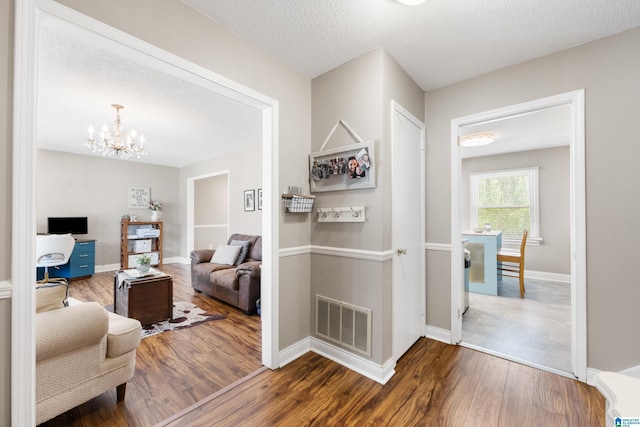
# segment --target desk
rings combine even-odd
[[[53,267],[49,267],[49,273],[51,277],[62,277],[70,280],[89,277],[95,273],[95,240],[91,239],[77,239],[68,262],[63,265]],[[41,280],[44,276],[44,268],[40,266],[37,270],[37,280]]]
[[[469,272],[469,291],[479,293],[491,295],[497,295],[497,253],[502,245],[502,231],[481,232],[464,232],[461,237],[466,240],[465,244],[465,248],[471,252],[471,266]]]

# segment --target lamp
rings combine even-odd
[[[465,147],[476,147],[490,144],[490,143],[494,142],[494,135],[490,133],[475,133],[464,136],[460,140],[460,146]]]
[[[83,144],[94,152],[102,153],[104,157],[116,155],[124,159],[128,159],[134,155],[138,158],[142,155],[148,155],[144,150],[144,135],[138,136],[134,128],[129,134],[125,133],[124,128],[121,123],[119,111],[124,108],[121,104],[111,104],[116,110],[116,119],[113,123],[113,128],[109,129],[105,123],[97,140],[93,138],[94,131],[93,126],[88,127],[89,137]]]

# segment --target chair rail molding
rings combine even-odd
[[[445,243],[438,243],[426,242],[425,245],[425,249],[427,250],[438,251],[451,252],[451,244]]]
[[[12,296],[12,290],[13,290],[11,282],[7,281],[0,281],[0,300],[5,299],[10,299]]]

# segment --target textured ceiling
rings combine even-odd
[[[166,64],[157,64],[140,52],[135,52],[91,33],[51,18],[40,27],[38,89],[38,147],[47,149],[87,155],[92,152],[82,144],[88,135],[88,126],[92,125],[97,133],[104,123],[110,126],[115,119],[116,111],[110,104],[120,104],[125,107],[121,112],[122,123],[128,131],[134,129],[145,136],[148,155],[141,158],[141,162],[177,167],[188,165],[236,150],[261,144],[261,112],[210,90],[194,76],[191,81],[168,74]]]
[[[187,4],[256,45],[264,49],[305,76],[312,78],[379,47],[384,47],[424,90],[431,90],[597,39],[640,25],[640,0],[428,0],[420,6],[404,6],[392,0],[181,0]]]
[[[305,76],[312,78],[376,48],[384,47],[424,90],[434,89],[635,27],[640,25],[640,0],[428,0],[419,7],[407,7],[390,0],[181,0],[269,53]],[[149,156],[143,157],[143,162],[179,167],[261,143],[260,112],[216,93],[196,79],[180,78],[137,52],[66,23],[51,18],[40,25],[38,124],[38,147],[90,155],[83,143],[89,123],[96,128],[115,119],[114,103],[125,105],[121,114],[124,125],[145,134]],[[566,132],[565,125],[553,120],[558,114],[527,118],[527,122],[535,121],[538,136],[543,126],[548,126],[549,144],[558,145]],[[499,135],[495,143],[528,138],[505,122],[503,131],[497,127],[489,129]],[[525,130],[525,123],[520,122],[516,128]]]

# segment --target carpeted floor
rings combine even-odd
[[[178,301],[174,302],[173,311],[173,319],[147,325],[143,326],[141,337],[145,338],[167,331],[177,330],[194,326],[210,321],[217,320],[222,320],[226,318],[224,315],[206,311],[191,303]]]

